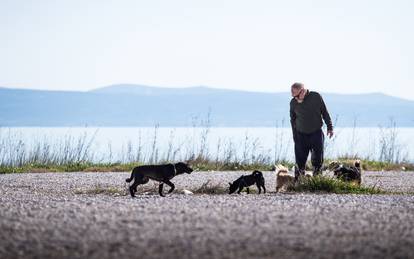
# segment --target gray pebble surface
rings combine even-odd
[[[178,258],[414,258],[414,172],[364,172],[363,184],[403,194],[381,195],[352,195],[293,193],[275,194],[275,172],[264,172],[268,194],[214,195],[201,194],[189,195],[180,194],[183,189],[195,190],[209,180],[211,185],[220,185],[227,188],[228,183],[249,172],[195,172],[190,175],[180,175],[172,180],[176,186],[176,191],[164,198],[152,193],[142,194],[144,188],[156,191],[156,183],[150,183],[140,187],[141,193],[134,199],[125,194],[127,187],[125,180],[130,173],[60,173],[14,174],[0,175],[0,258]],[[117,189],[122,193],[92,193],[96,189]]]

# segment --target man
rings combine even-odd
[[[290,115],[294,144],[296,165],[295,168],[295,179],[297,180],[300,175],[304,175],[306,162],[309,152],[311,152],[311,160],[314,175],[320,174],[323,162],[324,136],[322,129],[323,124],[322,117],[327,126],[327,135],[330,139],[333,135],[333,128],[331,119],[324,102],[320,94],[316,92],[307,90],[302,83],[294,83],[291,88],[292,99],[290,103]]]

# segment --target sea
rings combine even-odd
[[[0,157],[2,152],[21,152],[21,148],[26,150],[26,154],[47,146],[53,152],[58,152],[65,148],[73,150],[82,148],[92,160],[99,162],[127,162],[138,158],[144,161],[182,160],[202,154],[212,159],[242,161],[262,161],[267,162],[284,160],[293,161],[294,155],[291,128],[262,127],[156,127],[4,127],[0,128]],[[359,128],[346,127],[335,129],[333,138],[325,138],[325,157],[334,159],[345,156],[381,160],[414,162],[414,128],[393,127],[385,128],[376,127],[370,128]]]

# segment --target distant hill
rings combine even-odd
[[[196,95],[209,94],[217,92],[241,92],[239,91],[230,90],[222,89],[216,89],[203,86],[198,86],[187,88],[178,87],[174,88],[167,88],[141,85],[127,84],[121,84],[117,85],[113,85],[95,89],[89,92],[95,93],[114,94],[134,94],[150,96],[165,95],[189,95],[187,94]]]
[[[285,120],[285,126],[289,126],[289,103],[291,98],[289,93],[264,93],[218,89],[201,86],[186,88],[165,88],[123,84],[100,88],[87,92],[28,90],[20,89],[0,88],[0,126],[150,126],[192,126],[195,120],[206,120],[209,113],[211,126],[247,126],[252,127],[281,125],[281,120]],[[358,127],[375,127],[379,125],[387,126],[391,117],[400,126],[414,127],[414,101],[407,100],[389,96],[379,93],[350,95],[323,93],[322,94],[333,119],[337,118],[337,126],[352,126],[355,120]]]

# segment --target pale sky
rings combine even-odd
[[[330,0],[298,1],[254,0],[249,1],[235,0],[115,0],[111,1],[99,0],[0,0],[0,86],[58,90],[87,90],[112,84],[129,83],[171,87],[184,87],[200,85],[222,88],[275,92],[288,91],[294,81],[304,82],[309,88],[323,92],[346,93],[380,92],[414,100],[414,1],[409,0],[367,1],[362,0],[336,1]]]

